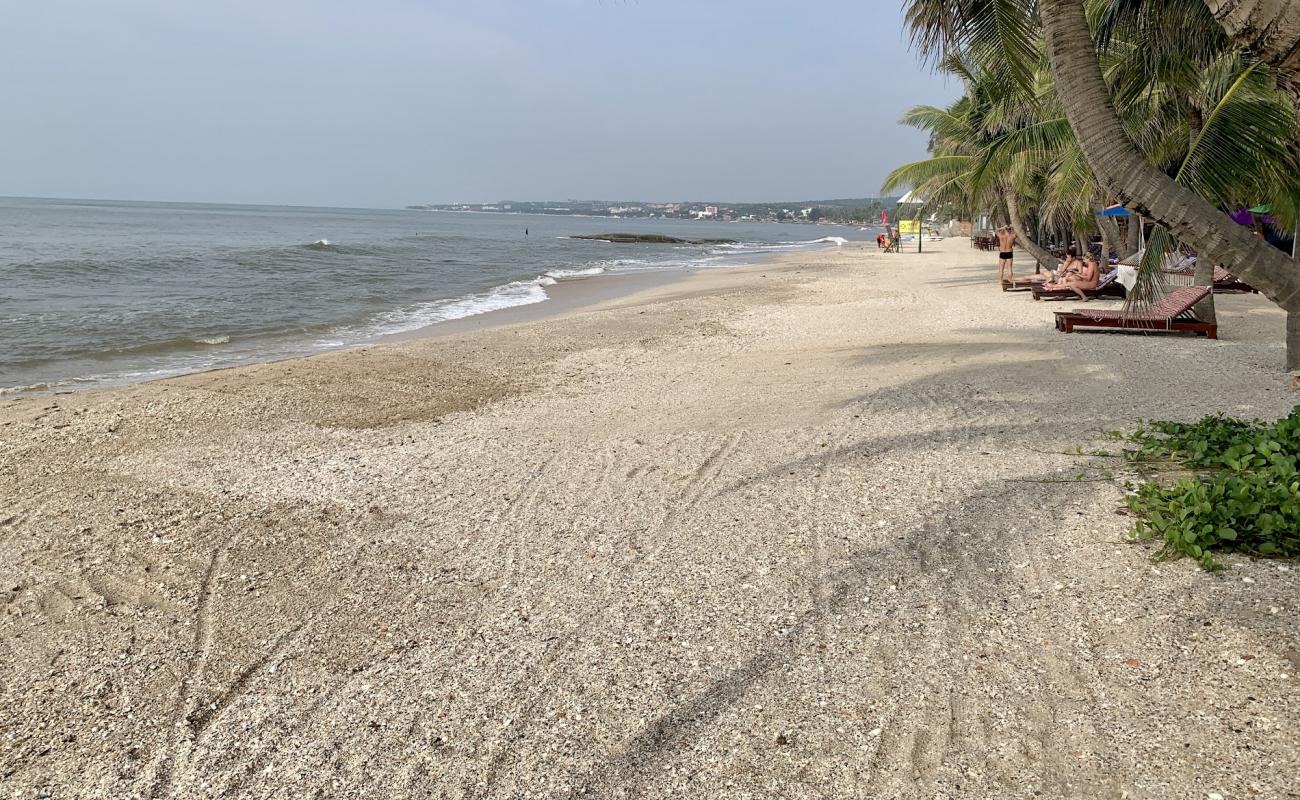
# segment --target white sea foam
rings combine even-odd
[[[602,266],[595,266],[593,267],[578,269],[559,269],[547,271],[543,276],[557,280],[561,280],[598,275],[606,272],[606,267]]]
[[[42,393],[55,391],[61,388],[75,385],[77,381],[69,380],[64,381],[48,382],[41,382],[28,385],[21,385],[5,387],[0,387],[0,396],[15,395],[20,395],[30,393]]]
[[[219,336],[201,338],[197,338],[193,340],[196,344],[213,345],[218,345],[230,343],[230,337],[227,335],[221,335]]]
[[[320,347],[336,347],[381,336],[411,332],[437,323],[460,319],[499,310],[544,302],[548,297],[544,287],[555,283],[554,279],[542,276],[534,280],[512,282],[486,291],[454,298],[421,303],[414,306],[382,313],[373,318],[370,323],[360,328],[338,329],[330,339],[317,342]]]
[[[835,236],[828,236],[813,240],[809,243],[832,243],[838,246],[842,246],[848,242],[847,238]]]

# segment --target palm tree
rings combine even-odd
[[[967,93],[945,109],[920,105],[908,111],[900,122],[929,132],[931,157],[895,169],[886,179],[881,191],[886,194],[904,187],[912,187],[925,197],[928,206],[950,206],[972,217],[990,208],[1003,208],[1023,245],[1039,263],[1055,267],[1057,262],[1051,254],[1037,245],[1025,225],[1026,218],[1020,206],[1021,198],[1035,194],[1038,175],[1033,165],[1000,163],[1002,169],[988,170],[991,144],[997,140],[997,132],[1002,126],[1023,124],[1024,112],[1013,111],[1017,100],[1006,83],[989,73],[976,71],[957,59],[949,59],[941,68],[964,79]]]
[[[1031,59],[1026,56],[1039,18],[1045,31],[1045,44],[1062,108],[1087,160],[1107,194],[1161,223],[1177,239],[1194,245],[1207,263],[1224,262],[1288,312],[1288,369],[1300,370],[1300,272],[1293,261],[1233,222],[1211,201],[1157,166],[1126,132],[1105,77],[1083,0],[911,0],[907,15],[924,53],[931,54],[960,47],[976,52],[1000,54],[1007,74],[1023,80]],[[1297,40],[1285,32],[1294,28],[1284,21],[1276,35],[1242,24],[1241,10],[1259,7],[1266,18],[1277,20],[1294,1],[1207,2],[1205,6],[1219,15],[1234,37],[1263,36],[1271,43]],[[1211,161],[1227,166],[1253,166],[1243,154],[1218,148]],[[1200,13],[1196,0],[1172,0],[1157,5],[1184,14]],[[1265,50],[1265,55],[1276,66],[1289,69],[1297,51]],[[1199,138],[1196,114],[1187,114],[1189,147]],[[1117,3],[1132,8],[1150,4],[1144,0],[1125,0]],[[1295,89],[1294,72],[1275,79]],[[1163,63],[1179,64],[1177,52]],[[1213,40],[1212,29],[1204,40]]]
[[[1247,49],[1278,71],[1280,85],[1300,102],[1300,0],[1203,0],[1204,4],[1235,42]]]
[[[1103,77],[1092,35],[1081,0],[1040,0],[1038,5],[1046,33],[1045,39],[1055,79],[1070,90],[1061,92],[1062,104],[1094,172],[1121,200],[1157,220],[1179,240],[1193,243],[1205,260],[1232,265],[1233,270],[1288,312],[1288,370],[1300,370],[1300,272],[1294,261],[1232,221],[1211,202],[1152,165],[1125,134]]]

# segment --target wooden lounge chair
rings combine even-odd
[[[1213,275],[1214,292],[1219,293],[1229,292],[1236,293],[1259,293],[1256,289],[1241,281],[1224,267],[1215,265]],[[1164,272],[1171,277],[1170,282],[1182,285],[1190,285],[1194,273],[1195,257],[1188,259],[1176,266],[1165,269]]]
[[[1200,321],[1192,312],[1192,308],[1212,291],[1207,287],[1181,287],[1170,292],[1148,311],[1139,313],[1129,313],[1122,310],[1098,309],[1076,309],[1070,312],[1056,312],[1056,329],[1066,333],[1073,332],[1076,327],[1114,328],[1131,331],[1180,331],[1206,335],[1209,339],[1217,339],[1217,325]]]
[[[1001,281],[1001,287],[1004,292],[1015,291],[1023,291],[1030,290],[1044,282],[1048,279],[1041,275],[1020,277],[1009,281],[1005,279]]]
[[[1258,293],[1258,290],[1241,281],[1222,267],[1216,266],[1214,272],[1214,289],[1216,293],[1222,292],[1245,293]]]
[[[1117,281],[1118,274],[1117,270],[1112,270],[1101,277],[1096,288],[1083,291],[1090,299],[1105,297],[1124,297],[1126,292],[1123,286]],[[1079,297],[1076,293],[1067,288],[1049,289],[1042,285],[1037,285],[1032,288],[1034,300],[1065,300]]]

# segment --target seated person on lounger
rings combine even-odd
[[[1096,259],[1089,257],[1083,264],[1082,268],[1063,268],[1063,273],[1057,281],[1044,284],[1046,289],[1068,289],[1074,292],[1083,302],[1087,302],[1089,298],[1085,291],[1097,289],[1100,276],[1100,269]]]

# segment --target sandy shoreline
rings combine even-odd
[[[114,797],[1003,797],[1291,797],[1300,771],[1300,633],[1294,623],[1300,576],[1289,564],[1232,559],[1233,570],[1210,576],[1186,561],[1152,567],[1147,548],[1121,543],[1120,488],[1108,482],[1062,483],[1081,469],[1068,452],[1140,417],[1279,416],[1296,401],[1281,367],[1283,316],[1258,296],[1219,298],[1223,340],[1054,333],[1049,305],[997,290],[995,257],[954,240],[895,257],[852,246],[743,269],[709,271],[545,319],[100,391],[0,403],[0,783],[7,797]]]

